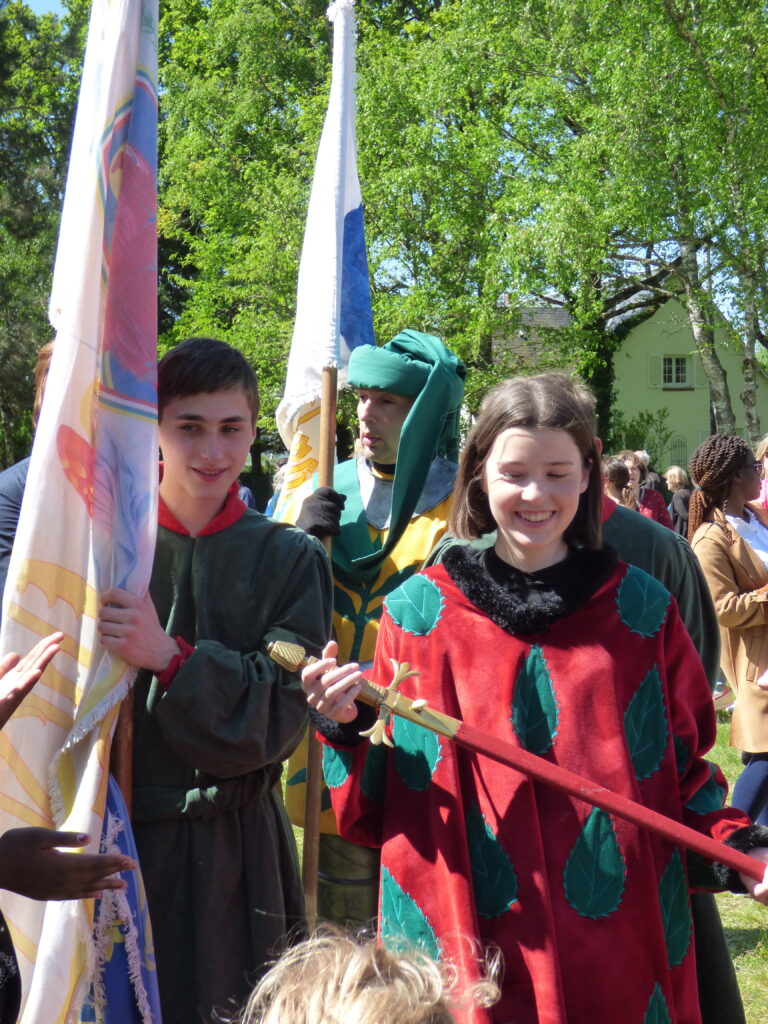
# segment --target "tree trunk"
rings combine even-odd
[[[9,433],[8,426],[8,419],[4,408],[0,405],[0,440],[3,450],[1,458],[2,462],[0,469],[7,468],[15,462],[14,458],[12,440]]]
[[[745,421],[751,444],[755,447],[761,438],[760,422],[757,407],[757,381],[755,371],[756,364],[755,351],[757,339],[758,325],[754,294],[754,282],[750,274],[746,276],[745,322],[743,343],[744,353],[742,366],[744,381],[744,387],[740,395],[745,411]]]
[[[711,407],[713,411],[717,433],[736,433],[736,423],[727,381],[727,374],[721,363],[715,347],[714,326],[714,310],[700,283],[696,247],[692,241],[686,240],[681,243],[681,260],[678,272],[685,294],[687,311],[696,349],[702,361],[709,384]]]

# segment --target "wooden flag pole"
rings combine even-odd
[[[308,732],[307,767],[306,775],[302,877],[308,925],[310,929],[314,928],[317,916],[317,900],[322,782],[322,748],[315,735],[314,729],[310,728]],[[334,367],[324,367],[322,373],[321,409],[320,414],[320,441],[318,475],[319,486],[333,486],[336,425],[337,383],[338,370]],[[326,538],[325,545],[329,555],[331,550],[331,538]]]
[[[111,746],[110,757],[110,770],[119,786],[129,814],[132,809],[132,771],[133,749],[133,687],[131,687],[121,704]]]

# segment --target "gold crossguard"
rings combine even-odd
[[[410,669],[409,663],[399,663],[392,658],[393,678],[387,689],[364,678],[359,681],[361,689],[358,699],[379,710],[378,719],[372,728],[361,733],[361,736],[369,737],[371,743],[393,746],[385,730],[392,713],[441,735],[453,739],[461,725],[460,721],[430,708],[424,699],[412,700],[399,693],[398,689],[403,680],[420,674]],[[304,649],[299,645],[283,641],[275,641],[267,645],[267,651],[271,659],[289,672],[297,673],[307,666],[314,663],[319,659],[307,655]]]

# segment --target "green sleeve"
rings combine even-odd
[[[311,654],[318,654],[330,634],[331,580],[329,561],[318,542],[302,535],[302,542],[288,552],[289,562],[284,552],[260,591],[242,599],[252,601],[252,618],[262,623],[252,632],[253,649],[242,651],[212,639],[200,639],[156,707],[156,720],[163,740],[175,755],[194,768],[225,779],[283,761],[297,745],[307,724],[307,705],[297,676],[282,669],[267,655],[267,645],[273,640],[286,640],[300,645]]]

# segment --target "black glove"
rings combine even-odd
[[[341,512],[345,506],[346,496],[341,494],[330,487],[320,487],[303,501],[296,525],[306,532],[322,540],[330,536],[338,536],[340,532],[340,524]]]

